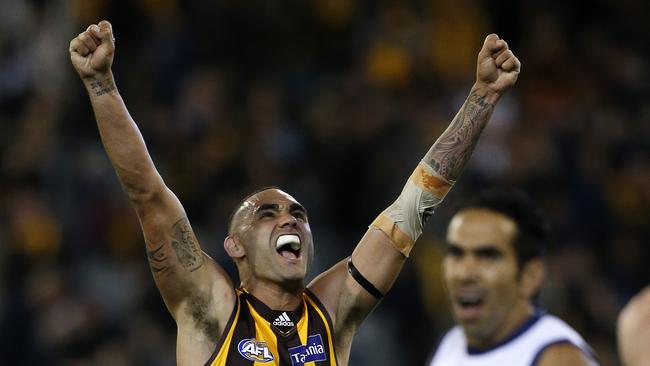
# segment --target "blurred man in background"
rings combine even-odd
[[[641,366],[650,364],[650,287],[647,287],[633,298],[620,313],[617,326],[619,354],[624,366]]]
[[[444,282],[451,304],[452,312],[457,325],[445,335],[429,365],[434,366],[477,365],[598,365],[590,348],[578,333],[559,318],[545,313],[535,307],[534,300],[545,278],[545,265],[542,258],[549,241],[549,229],[545,218],[527,197],[520,192],[488,191],[462,205],[450,221],[447,232],[445,257],[443,263]]]
[[[111,69],[115,47],[111,23],[103,21],[90,26],[69,43],[72,62],[87,89],[105,149],[124,189],[135,208],[144,234],[150,267],[161,294],[177,325],[177,363],[183,365],[247,365],[271,362],[277,365],[302,365],[310,361],[320,365],[347,365],[353,336],[364,319],[393,284],[429,216],[451,188],[471,155],[481,133],[502,93],[516,82],[520,69],[520,63],[504,41],[492,34],[487,37],[478,56],[476,81],[466,101],[448,128],[434,144],[410,177],[398,199],[377,217],[348,260],[343,260],[305,286],[304,281],[313,257],[313,244],[306,209],[292,197],[278,188],[265,188],[246,197],[233,213],[224,247],[237,266],[241,284],[236,290],[226,272],[213,260],[202,252],[180,201],[165,184],[154,165],[138,129],[128,112],[116,88]]]

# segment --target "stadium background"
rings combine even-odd
[[[650,229],[650,124],[647,2],[639,0],[553,1],[483,1],[461,0],[411,1],[365,0],[253,1],[96,0],[88,1],[2,0],[0,12],[0,365],[173,365],[175,329],[149,273],[137,221],[102,150],[87,97],[68,59],[68,42],[89,24],[105,18],[113,22],[118,46],[114,66],[118,86],[145,137],[158,168],[184,204],[203,248],[233,274],[235,270],[221,247],[228,215],[238,200],[256,188],[272,184],[285,188],[309,208],[317,251],[312,276],[350,253],[370,221],[397,195],[408,174],[457,111],[473,81],[476,54],[486,34],[493,31],[504,37],[524,65],[516,87],[502,100],[459,184],[430,223],[395,287],[361,329],[353,347],[351,365],[422,365],[442,331],[451,324],[440,282],[440,241],[454,201],[491,184],[521,187],[545,208],[555,225],[556,241],[549,259],[550,277],[541,299],[546,308],[564,318],[586,337],[607,365],[616,365],[615,318],[622,305],[649,281],[647,241]]]

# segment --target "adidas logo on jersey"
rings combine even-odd
[[[293,321],[290,319],[286,312],[284,312],[274,320],[272,324],[275,326],[293,327],[295,325]]]

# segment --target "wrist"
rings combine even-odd
[[[472,88],[472,93],[478,96],[483,97],[486,102],[490,104],[495,105],[501,97],[502,93],[494,90],[484,83],[476,81]]]
[[[112,72],[110,70],[104,73],[97,73],[91,76],[81,78],[90,96],[100,96],[112,92],[116,90],[115,84]]]

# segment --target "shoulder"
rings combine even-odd
[[[329,313],[332,318],[333,323],[337,324],[337,311],[340,300],[341,289],[341,285],[347,275],[347,270],[345,264],[345,260],[341,260],[341,261],[312,280],[307,286],[308,293],[313,297],[318,299],[323,308]]]
[[[592,364],[589,358],[585,354],[583,350],[569,341],[561,341],[554,344],[547,346],[541,353],[536,363],[532,364],[539,366],[560,366],[564,365],[579,366],[583,365],[587,366]]]
[[[455,326],[446,332],[440,340],[436,348],[435,352],[437,353],[456,352],[460,351],[465,353],[466,349],[466,343],[463,331],[460,326]]]
[[[466,345],[463,332],[461,327],[455,326],[449,330],[439,339],[437,344],[433,349],[426,364],[430,366],[445,365],[451,363],[459,363],[461,358],[465,357],[466,351]]]
[[[535,330],[540,333],[542,333],[548,338],[567,338],[573,342],[584,343],[584,341],[578,332],[563,320],[556,316],[549,314],[544,314],[538,323]]]
[[[461,327],[457,325],[450,329],[444,334],[443,339],[444,340],[450,339],[448,340],[456,339],[463,339],[464,341],[464,333],[462,327]]]
[[[542,317],[536,332],[545,336],[538,338],[545,343],[537,353],[532,363],[534,365],[591,365],[596,364],[593,351],[580,334],[563,320],[553,315],[546,314]]]

